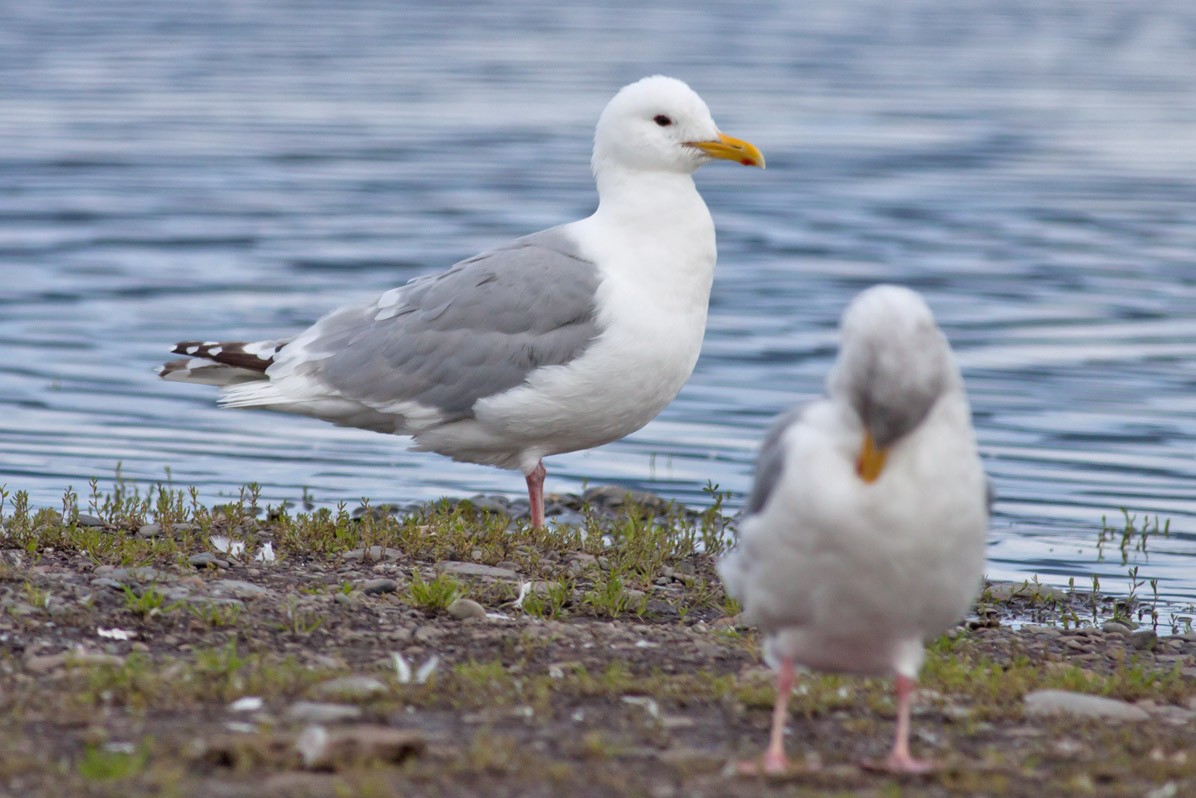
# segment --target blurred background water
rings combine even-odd
[[[523,493],[519,475],[407,452],[401,440],[286,416],[217,410],[213,390],[161,383],[152,372],[176,339],[273,337],[297,331],[337,304],[380,291],[512,237],[590,213],[596,200],[587,168],[592,127],[605,101],[623,84],[657,71],[685,79],[704,96],[724,130],[757,143],[769,159],[766,173],[716,163],[698,177],[719,229],[720,261],[704,352],[689,386],[653,424],[622,442],[549,460],[549,491],[613,482],[705,507],[708,480],[743,500],[756,444],[773,414],[818,391],[835,349],[834,323],[849,297],[877,280],[904,283],[924,293],[957,349],[971,393],[981,447],[999,494],[991,536],[989,576],[1086,585],[1099,573],[1105,589],[1130,589],[1119,555],[1099,561],[1095,545],[1103,517],[1120,527],[1121,510],[1171,523],[1171,537],[1153,540],[1139,570],[1179,612],[1196,598],[1196,3],[1180,0],[1147,3],[986,0],[839,0],[833,3],[608,3],[599,8],[547,2],[157,2],[0,2],[0,481],[55,506],[68,485],[85,494],[90,477],[111,488],[118,464],[129,481],[197,486],[204,501],[220,501],[251,480],[262,484],[266,500],[404,501],[481,492]]]

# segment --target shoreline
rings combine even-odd
[[[0,783],[11,794],[38,795],[553,795],[599,796],[896,795],[1182,795],[1196,788],[1196,759],[1188,753],[1196,722],[1196,634],[1163,635],[1124,624],[1124,598],[1014,584],[988,583],[973,617],[930,644],[914,721],[916,752],[942,760],[945,769],[928,777],[898,780],[860,770],[856,761],[882,755],[891,735],[892,704],[884,681],[820,675],[804,678],[793,699],[787,744],[795,761],[822,764],[817,773],[759,780],[727,775],[726,763],[760,753],[765,742],[773,689],[753,630],[737,625],[712,568],[729,520],[714,506],[701,513],[616,489],[594,489],[587,499],[556,497],[580,522],[560,529],[530,530],[472,502],[437,502],[403,518],[367,505],[360,512],[266,513],[249,491],[233,504],[205,508],[183,492],[109,495],[76,514],[4,506],[0,574],[0,701],[5,717]],[[1093,711],[1075,693],[1109,700]]]

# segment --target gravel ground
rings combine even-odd
[[[8,515],[0,575],[0,696],[4,713],[0,789],[11,795],[391,796],[946,796],[1196,796],[1196,634],[1163,635],[1107,617],[1122,608],[1111,599],[1024,586],[989,585],[971,621],[931,644],[915,717],[915,753],[939,760],[944,768],[931,776],[899,779],[862,770],[859,761],[885,755],[894,713],[885,682],[828,675],[805,678],[792,699],[788,748],[801,770],[780,778],[732,776],[728,764],[762,751],[774,692],[753,631],[737,625],[713,575],[711,555],[673,531],[712,523],[713,515],[672,514],[646,496],[630,510],[610,495],[600,514],[575,497],[558,498],[559,513],[574,513],[588,534],[537,537],[508,522],[497,499],[491,515],[449,506],[403,519],[378,510],[294,522],[250,508],[158,511],[156,518],[116,510]]]

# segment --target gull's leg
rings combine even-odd
[[[789,658],[782,658],[777,676],[777,696],[774,706],[769,744],[764,757],[764,771],[768,773],[778,773],[783,771],[789,766],[784,751],[784,729],[788,715],[787,709],[795,678],[793,661]]]
[[[535,468],[525,475],[528,492],[532,525],[537,528],[545,527],[543,491],[543,486],[546,475],[546,469],[541,461],[538,461]]]
[[[771,774],[778,774],[786,772],[789,766],[784,750],[784,730],[788,716],[788,703],[795,680],[795,671],[792,659],[786,657],[781,659],[780,666],[777,675],[777,694],[774,706],[769,745],[765,752],[762,763],[756,759],[740,763],[738,769],[740,773],[751,775],[762,773]]]
[[[897,674],[894,681],[897,703],[897,717],[894,744],[888,757],[885,761],[877,763],[865,763],[865,768],[896,774],[922,774],[932,772],[940,768],[936,762],[915,759],[911,755],[909,745],[911,706],[915,682],[911,677]]]

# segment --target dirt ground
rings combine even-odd
[[[292,515],[258,508],[252,498],[224,508],[204,508],[164,491],[153,497],[93,495],[88,508],[36,512],[10,499],[5,509],[0,587],[0,701],[4,715],[0,791],[13,796],[575,796],[1152,796],[1196,796],[1196,635],[1130,627],[1125,607],[1108,598],[1023,586],[988,586],[972,619],[930,645],[915,716],[914,753],[941,761],[939,773],[900,779],[860,769],[859,761],[884,756],[892,734],[894,706],[882,681],[820,675],[802,679],[792,699],[787,748],[800,768],[783,777],[753,778],[733,774],[732,762],[759,754],[766,741],[774,690],[753,631],[739,626],[713,572],[712,560],[727,523],[716,510],[701,515],[674,511],[648,496],[625,504],[611,493],[558,498],[558,517],[576,524],[538,533],[509,518],[519,510],[493,499],[392,515],[388,508]],[[1107,697],[1098,710],[1070,705],[1074,692]]]

